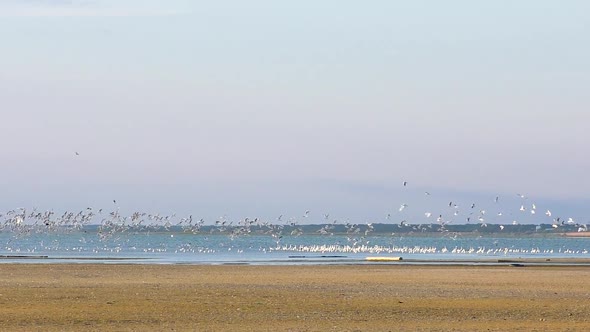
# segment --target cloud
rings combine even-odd
[[[159,4],[152,1],[140,1],[120,0],[118,1],[108,0],[7,0],[5,1],[0,1],[0,17],[142,17],[178,15],[186,13],[186,10],[179,8],[178,4],[173,1],[160,2]]]

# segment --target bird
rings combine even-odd
[[[400,212],[404,210],[408,205],[404,203],[402,204],[401,205],[399,209]]]
[[[407,185],[407,181],[403,181],[403,186],[406,187]]]
[[[551,216],[552,214],[550,210],[547,210],[545,214],[548,216]]]
[[[77,152],[74,153],[76,154],[74,155],[79,156],[79,153]]]

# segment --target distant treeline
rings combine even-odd
[[[246,226],[234,225],[224,226],[204,225],[196,229],[175,225],[167,227],[163,226],[146,226],[126,227],[126,231],[155,232],[184,232],[218,234],[238,234],[242,235],[251,234],[312,235],[344,235],[351,234],[378,235],[430,233],[439,233],[443,232],[485,234],[491,233],[518,234],[558,234],[563,233],[585,231],[587,227],[580,225],[568,225],[536,224],[520,224],[516,225],[508,224],[449,224],[445,225],[435,224],[396,224],[374,223],[372,224],[321,224],[299,225],[250,225]],[[106,231],[105,227],[100,225],[87,225],[83,227],[83,231],[94,232]]]

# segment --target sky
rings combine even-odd
[[[301,216],[308,209],[317,222],[326,212],[343,219],[379,222],[389,213],[395,218],[422,221],[424,211],[442,212],[449,201],[489,205],[499,195],[508,210],[534,201],[542,209],[555,209],[563,216],[590,222],[589,98],[590,74],[590,3],[586,1],[401,1],[379,0],[367,2],[340,0],[311,1],[69,0],[0,0],[0,153],[0,212],[19,207],[62,210],[92,207],[111,208],[113,198],[122,209],[198,215],[212,220],[218,216]],[[499,222],[548,220],[514,215]],[[515,194],[524,193],[529,199],[524,201]],[[397,211],[404,202],[409,208]]]

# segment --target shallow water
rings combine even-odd
[[[590,238],[572,238],[559,235],[535,236],[514,235],[503,237],[491,235],[456,234],[452,236],[436,233],[417,236],[406,236],[377,234],[354,237],[347,235],[309,235],[287,236],[257,235],[197,234],[174,231],[112,233],[107,236],[96,231],[81,230],[62,232],[21,234],[9,232],[0,233],[0,255],[5,256],[0,262],[39,263],[54,263],[59,262],[82,263],[88,262],[152,264],[320,264],[343,263],[357,264],[366,263],[365,258],[374,256],[403,257],[404,261],[419,260],[437,261],[456,260],[484,260],[508,258],[590,258]]]

